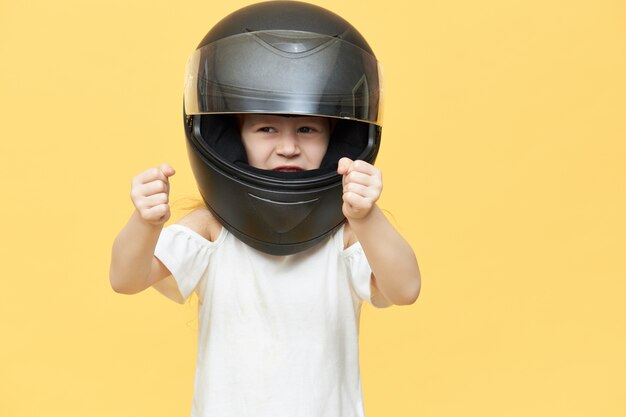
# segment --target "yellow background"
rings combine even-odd
[[[383,143],[378,163],[384,174],[385,190],[379,205],[388,210],[418,255],[423,273],[423,292],[416,305],[379,310],[364,306],[361,327],[361,365],[367,417],[435,416],[626,416],[626,232],[626,5],[625,1],[518,0],[366,1],[318,0],[319,4],[347,18],[366,36],[385,68],[385,113]],[[96,0],[0,1],[0,129],[2,284],[0,291],[0,416],[187,416],[190,410],[195,349],[195,308],[192,302],[181,307],[151,290],[135,296],[116,295],[107,284],[111,242],[130,214],[129,179],[145,168],[167,160],[178,170],[171,187],[177,215],[196,192],[185,151],[181,115],[183,73],[186,59],[210,27],[222,17],[249,2]]]

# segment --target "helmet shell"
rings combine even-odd
[[[248,245],[272,255],[288,255],[310,248],[342,225],[345,219],[342,213],[342,179],[336,172],[338,160],[344,156],[373,163],[380,145],[380,79],[377,61],[368,44],[356,29],[341,17],[321,7],[294,1],[270,1],[245,7],[224,18],[208,32],[192,55],[187,66],[184,102],[184,117],[188,154],[199,190],[208,208],[227,229]],[[236,118],[236,113],[267,113],[283,115],[314,115],[336,119],[326,155],[319,169],[296,173],[286,173],[260,170],[248,165]]]

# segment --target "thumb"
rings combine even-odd
[[[159,168],[163,173],[166,177],[170,177],[174,175],[175,174],[175,170],[174,169],[170,164],[166,163],[162,163],[159,167]]]
[[[337,171],[339,175],[343,175],[347,173],[349,169],[353,162],[352,160],[346,157],[344,157],[340,159],[338,163],[338,167]]]

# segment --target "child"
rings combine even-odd
[[[358,362],[358,323],[362,299],[378,306],[413,303],[420,292],[420,276],[416,258],[409,245],[385,218],[376,204],[382,189],[381,172],[372,165],[372,152],[357,151],[371,162],[345,157],[335,160],[335,154],[352,155],[337,136],[345,137],[345,123],[331,114],[321,117],[298,111],[269,111],[256,100],[253,111],[240,102],[235,124],[243,156],[227,159],[232,150],[217,152],[221,145],[207,140],[209,150],[195,149],[203,146],[205,124],[201,111],[186,120],[192,165],[207,207],[192,212],[167,229],[162,226],[170,217],[168,199],[173,168],[167,164],[147,170],[133,179],[131,195],[135,211],[114,242],[110,274],[111,286],[118,292],[130,294],[152,287],[181,303],[194,291],[199,297],[199,334],[193,416],[363,416],[363,408]],[[297,2],[272,2],[249,7],[234,20],[250,15],[257,24],[267,12],[275,17],[276,3],[291,22],[313,21],[316,13],[327,19],[327,11]],[[348,222],[323,229],[327,210],[315,211],[337,177],[339,181],[341,212]],[[238,183],[253,181],[246,193],[209,186],[218,181],[204,175],[195,154],[203,161],[216,155],[212,175],[237,172],[231,179]],[[255,34],[254,46],[262,40],[263,53],[270,47],[285,48],[285,31]],[[314,39],[312,48],[328,51],[336,40]],[[228,217],[248,203],[256,216]],[[240,199],[226,213],[218,200]],[[287,38],[298,42],[296,50],[302,46],[301,30]],[[210,124],[210,132],[224,132],[221,122]],[[186,113],[203,104],[185,102]],[[302,198],[312,188],[319,198]],[[250,37],[234,37],[238,47]],[[271,106],[282,105],[276,100],[268,100]],[[234,46],[221,42],[221,50]],[[336,174],[323,170],[329,164]],[[365,140],[366,147],[377,141]],[[312,187],[318,181],[323,187]],[[288,192],[279,187],[292,187]]]

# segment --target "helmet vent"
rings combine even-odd
[[[284,53],[293,54],[302,54],[310,52],[320,48],[323,45],[333,41],[336,39],[325,36],[300,32],[287,32],[283,35],[278,31],[270,32],[253,32],[252,34],[265,44],[270,47]]]

